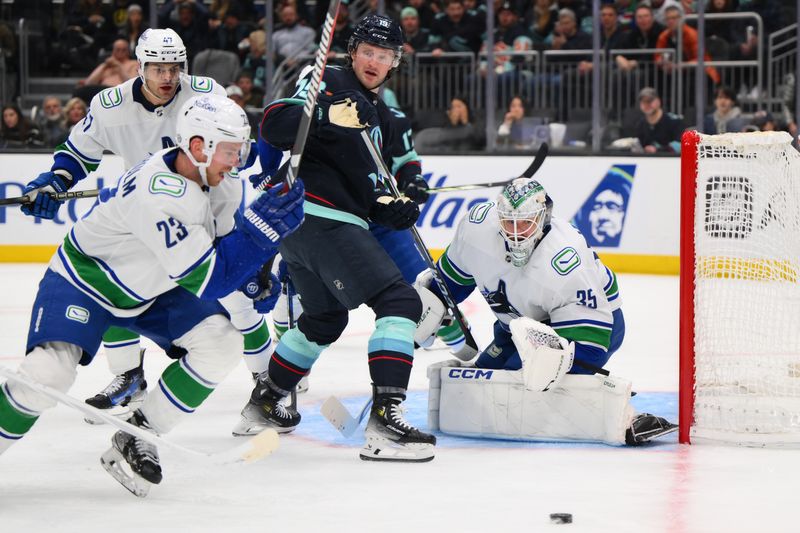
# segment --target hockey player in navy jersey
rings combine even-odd
[[[297,234],[283,243],[280,251],[304,308],[296,327],[283,334],[266,372],[261,375],[234,433],[246,434],[264,427],[276,427],[280,431],[291,431],[301,421],[298,413],[283,408],[279,401],[293,390],[326,347],[340,336],[348,322],[348,310],[365,303],[376,313],[376,329],[370,339],[367,358],[373,385],[374,403],[366,432],[366,443],[359,456],[368,460],[425,461],[433,459],[435,438],[416,429],[404,419],[401,410],[413,362],[414,330],[421,313],[420,298],[368,228],[370,222],[396,230],[411,228],[419,215],[418,205],[408,198],[393,199],[377,179],[379,173],[359,135],[365,127],[381,147],[385,158],[397,165],[399,185],[406,190],[419,184],[417,169],[394,160],[392,149],[402,142],[403,131],[396,129],[392,111],[378,98],[377,91],[400,62],[403,39],[399,24],[385,17],[369,14],[358,23],[349,42],[349,66],[326,68],[320,89],[320,97],[298,175],[306,181],[306,221]],[[271,103],[265,110],[261,133],[266,142],[286,151],[294,143],[309,79],[300,80],[295,96]],[[275,177],[280,181],[286,166]]]
[[[223,234],[218,234],[217,213],[211,202],[211,191],[234,200],[240,196],[242,188],[224,175],[246,160],[250,128],[245,112],[224,96],[206,95],[187,100],[177,118],[176,147],[163,149],[128,170],[113,189],[103,189],[91,211],[74,225],[55,254],[41,282],[33,307],[27,343],[27,354],[18,371],[23,375],[65,393],[76,379],[76,366],[90,364],[97,351],[104,331],[110,326],[124,327],[149,337],[164,349],[174,343],[187,353],[163,371],[158,387],[152,389],[128,422],[160,434],[170,431],[188,414],[194,412],[238,362],[242,349],[242,338],[218,300],[241,287],[263,263],[273,258],[279,242],[302,223],[303,186],[301,180],[284,196],[277,188],[260,195],[237,220],[236,227]],[[112,448],[103,455],[103,465],[122,484],[137,495],[145,495],[150,485],[161,482],[162,474],[156,448],[150,443],[121,431],[112,436]],[[27,433],[44,410],[54,405],[50,398],[12,380],[0,387],[0,454]],[[125,462],[131,472],[114,467]]]
[[[41,174],[25,188],[24,193],[35,195],[34,203],[21,207],[26,214],[49,219],[53,219],[62,203],[43,193],[70,189],[97,168],[106,150],[123,157],[125,168],[130,168],[150,154],[175,145],[176,125],[179,110],[186,101],[195,96],[207,94],[226,96],[224,89],[211,78],[187,75],[187,51],[181,39],[172,29],[150,29],[142,34],[137,44],[138,76],[122,84],[101,91],[92,101],[86,118],[72,130],[68,139],[56,149],[51,170]],[[111,327],[104,336],[104,348],[110,370],[115,376],[108,386],[86,401],[91,405],[125,417],[143,398],[146,385],[142,363],[144,350],[140,348],[139,336],[123,328]],[[252,302],[240,291],[226,298],[223,303],[245,339],[244,359],[250,371],[256,373],[264,370],[273,347],[266,322],[262,314],[254,310]],[[220,189],[213,189],[208,193],[222,231],[230,226],[242,195],[220,195]]]

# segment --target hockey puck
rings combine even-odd
[[[572,514],[568,513],[553,513],[549,515],[551,523],[556,524],[568,524],[573,522]]]

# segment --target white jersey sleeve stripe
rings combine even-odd
[[[177,283],[199,297],[205,289],[213,272],[216,261],[216,252],[214,249],[213,252],[204,262],[200,264],[186,276],[178,280]]]
[[[215,252],[215,248],[212,246],[196,261],[183,272],[176,276],[169,275],[171,279],[176,280],[184,278],[189,275],[202,263],[207,260],[208,256]]]
[[[143,297],[124,284],[111,267],[99,258],[91,256],[84,251],[79,242],[74,232],[74,226],[69,234],[69,238],[78,250],[85,256],[89,257],[100,266],[119,288],[125,292],[132,298],[142,302],[147,300],[147,298]]]
[[[76,155],[83,161],[94,164],[99,164],[102,160],[89,157],[79,151],[71,141],[68,138],[65,143],[69,150]]]

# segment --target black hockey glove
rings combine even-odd
[[[413,179],[406,184],[403,190],[403,195],[406,197],[419,204],[425,203],[429,197],[428,191],[429,187],[425,179],[420,175],[416,175]]]
[[[362,129],[369,126],[373,127],[379,125],[377,107],[358,91],[342,91],[330,96],[320,94],[318,101],[316,113],[318,126],[323,127],[330,124],[346,128]]]
[[[407,198],[395,198],[385,196],[378,196],[370,211],[370,219],[377,224],[383,225],[396,230],[404,230],[413,226],[418,218],[420,213],[418,205],[414,202]]]

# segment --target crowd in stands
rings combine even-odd
[[[191,73],[211,76],[228,88],[228,95],[248,111],[255,128],[267,87],[265,55],[270,54],[275,63],[292,62],[297,54],[315,51],[328,1],[276,0],[272,36],[264,32],[265,5],[251,0],[168,0],[160,3],[156,15],[159,27],[174,29],[186,44]],[[150,2],[131,0],[65,0],[63,20],[45,19],[57,36],[48,60],[65,74],[83,76],[69,102],[48,96],[31,115],[10,104],[3,107],[2,142],[7,146],[55,146],[64,140],[70,127],[85,114],[87,104],[98,91],[137,76],[137,64],[133,52],[138,37],[148,28]],[[778,0],[603,0],[599,20],[601,49],[607,60],[612,50],[682,49],[682,62],[697,61],[699,37],[695,24],[686,22],[685,15],[696,12],[696,1],[705,1],[705,13],[758,13],[766,36],[792,21],[781,16],[791,6]],[[493,70],[499,80],[517,80],[526,64],[514,52],[560,50],[565,52],[592,48],[591,0],[492,0],[495,14]],[[476,0],[385,0],[387,14],[400,21],[405,33],[405,55],[427,53],[435,58],[453,52],[476,54],[485,51],[486,5]],[[623,146],[649,153],[674,151],[682,129],[693,124],[694,117],[680,117],[664,111],[664,87],[656,82],[653,87],[636,87],[635,122],[627,131],[627,142],[608,143],[612,148]],[[471,113],[469,95],[451,94],[448,109],[425,117],[424,124],[415,120],[416,140],[421,150],[479,150],[486,146],[484,119]],[[797,132],[789,112],[779,116],[742,109],[737,102],[740,87],[723,87],[718,69],[708,66],[706,72],[713,97],[702,126],[706,133],[776,128]],[[555,133],[572,137],[564,116],[539,117],[523,95],[515,94],[499,103],[507,107],[497,115],[497,147],[509,149],[528,149]],[[751,19],[710,20],[705,25],[706,60],[746,60],[760,57],[758,29]],[[331,54],[345,54],[353,25],[350,2],[344,2],[337,18]],[[563,76],[561,89],[589,84],[594,66],[590,59],[552,59],[575,63]],[[0,46],[12,73],[15,68],[13,26],[0,21]],[[613,54],[613,66],[623,72],[638,69],[642,55]],[[648,57],[666,76],[674,70],[677,58],[667,53],[655,53]],[[484,80],[490,67],[481,55],[474,76]]]

